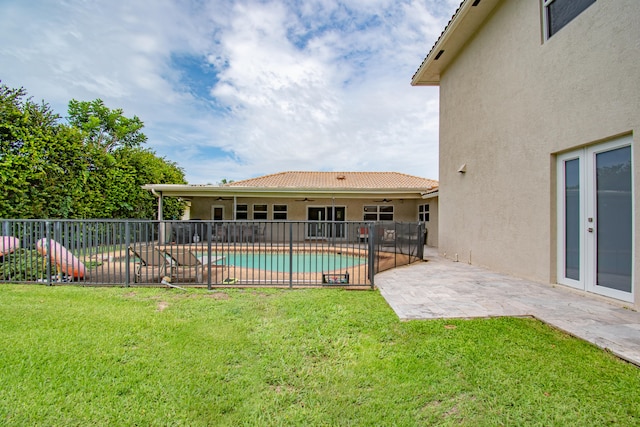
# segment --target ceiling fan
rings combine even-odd
[[[294,201],[303,202],[311,202],[315,201],[314,199],[310,199],[306,197],[303,199],[297,199]]]
[[[388,203],[392,201],[391,199],[385,199],[387,198],[379,200],[374,200],[374,202],[379,202]]]
[[[215,200],[217,201],[232,200],[234,199],[230,197],[219,197]]]

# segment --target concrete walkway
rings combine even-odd
[[[640,366],[640,313],[625,307],[624,303],[610,300],[562,286],[536,283],[500,274],[461,262],[457,263],[439,257],[431,247],[424,258],[429,262],[415,264],[386,271],[375,276],[375,283],[384,298],[402,320],[417,319],[469,318],[505,316],[532,316],[572,335],[583,339],[609,351],[623,359]]]

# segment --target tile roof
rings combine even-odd
[[[400,189],[423,190],[435,190],[438,186],[438,181],[414,176],[395,172],[318,172],[288,171],[226,184],[225,187],[257,187],[266,188],[333,189]]]

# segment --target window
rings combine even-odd
[[[418,212],[418,221],[423,222],[428,222],[430,221],[430,217],[429,204],[425,204],[423,205],[419,205]]]
[[[393,221],[393,217],[394,207],[392,206],[380,206],[379,208],[380,212],[379,217],[380,221]]]
[[[239,220],[247,220],[248,218],[248,205],[244,204],[240,204],[236,206],[236,219]]]
[[[391,205],[386,205],[378,206],[370,205],[368,206],[364,206],[364,215],[363,217],[365,221],[394,221],[394,207]]]
[[[262,204],[258,205],[253,205],[253,219],[256,220],[266,220],[267,218],[267,205],[265,204]]]
[[[212,206],[212,214],[211,216],[212,220],[217,221],[222,221],[224,217],[224,207],[220,206]]]
[[[571,21],[596,1],[597,0],[543,0],[543,20],[545,39],[552,37],[557,32]]]
[[[288,206],[286,205],[273,205],[273,219],[276,220],[287,220],[287,216]]]

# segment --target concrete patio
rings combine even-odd
[[[389,270],[375,276],[375,283],[390,306],[402,320],[424,319],[494,317],[501,316],[532,316],[572,335],[592,343],[640,367],[640,313],[626,307],[624,303],[577,291],[563,286],[537,283],[512,277],[460,262],[453,262],[438,256],[434,248],[427,248],[425,255],[426,262]]]

